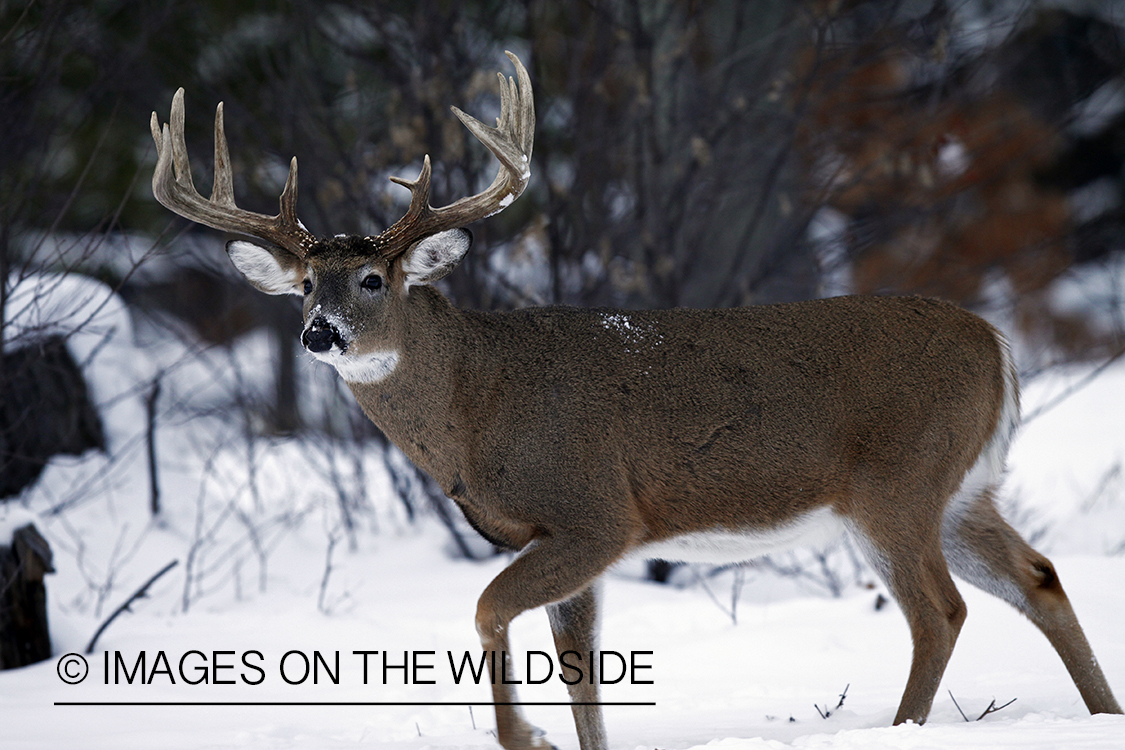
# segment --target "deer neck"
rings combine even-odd
[[[473,338],[468,317],[430,286],[412,287],[400,302],[401,307],[393,317],[396,326],[390,333],[397,357],[392,373],[374,382],[347,382],[366,415],[418,466],[445,487],[456,475],[464,445],[463,431],[450,416],[453,404],[462,400],[465,380],[466,356]]]

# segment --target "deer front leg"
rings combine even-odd
[[[485,651],[496,654],[489,661],[499,743],[508,750],[546,750],[552,747],[542,736],[537,736],[515,703],[517,699],[512,684],[503,684],[502,675],[513,676],[511,662],[502,663],[510,652],[508,636],[508,625],[518,614],[533,608],[559,602],[557,612],[566,611],[577,615],[575,626],[564,628],[567,638],[573,637],[576,643],[588,642],[592,634],[593,618],[591,583],[616,556],[617,549],[603,540],[599,543],[567,536],[543,536],[531,542],[511,564],[488,586],[478,602],[476,625]],[[582,750],[600,750],[605,746],[600,714],[595,711],[597,731],[582,738]],[[589,715],[576,710],[575,715],[581,737]]]
[[[561,660],[563,652],[570,651],[585,655],[597,650],[597,611],[600,585],[596,581],[571,598],[547,607],[557,651]],[[581,750],[602,750],[607,747],[606,733],[598,700],[597,675],[592,674],[587,678],[581,679],[568,687]],[[595,671],[596,660],[591,659],[588,668]]]

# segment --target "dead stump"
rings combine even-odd
[[[51,657],[51,648],[46,609],[46,593],[43,578],[46,573],[53,572],[51,548],[32,523],[14,531],[9,546],[0,546],[0,670],[25,666]]]

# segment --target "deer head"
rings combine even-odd
[[[473,238],[464,226],[502,211],[520,195],[529,181],[535,118],[529,74],[516,56],[509,52],[517,79],[500,77],[501,114],[494,129],[452,106],[453,113],[498,159],[501,165],[492,184],[482,192],[440,208],[430,206],[431,165],[427,154],[417,180],[390,179],[412,191],[407,214],[377,236],[314,237],[297,218],[297,159],[293,158],[276,217],[243,210],[235,205],[230,158],[223,125],[223,104],[218,105],[215,118],[215,176],[211,199],[204,199],[193,185],[184,136],[184,91],[179,89],[173,98],[170,121],[161,128],[155,111],[150,122],[159,157],[153,179],[153,193],[159,202],[184,218],[220,230],[253,237],[260,241],[232,240],[226,249],[235,266],[255,288],[270,294],[295,294],[304,296],[302,344],[317,358],[334,365],[348,382],[373,382],[393,371],[398,357],[393,343],[390,311],[416,286],[430,284],[450,273],[467,253]]]

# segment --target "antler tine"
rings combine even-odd
[[[520,149],[527,157],[529,163],[533,148],[535,124],[535,115],[530,76],[525,68],[511,52],[505,52],[516,64],[516,68],[518,84],[509,77],[509,82],[513,98],[519,103],[517,123]],[[524,92],[521,98],[520,91]]]
[[[444,230],[462,226],[500,212],[520,195],[529,181],[535,118],[530,76],[520,61],[512,52],[506,52],[516,70],[516,77],[507,79],[500,73],[501,114],[495,127],[490,127],[455,107],[450,108],[468,130],[494,154],[501,166],[490,187],[481,193],[460,199],[445,207],[435,208],[429,205],[431,166],[427,155],[418,179],[412,181],[391,177],[392,181],[412,190],[411,206],[403,217],[376,239],[386,253],[392,256],[400,254],[413,242]]]
[[[433,209],[429,205],[431,175],[432,171],[429,156],[425,154],[422,167],[418,179],[411,181],[393,176],[388,179],[411,190],[412,195],[411,202],[404,219],[420,217],[425,213]]]
[[[214,182],[210,201],[220,206],[235,207],[233,188],[233,178],[228,146],[226,138],[223,114],[223,104],[221,101],[216,108],[214,131]]]
[[[176,180],[187,188],[195,190],[190,168],[185,138],[184,127],[185,119],[184,90],[181,86],[177,91],[173,99],[170,116],[171,136],[171,147]]]
[[[296,214],[296,204],[298,192],[297,165],[297,159],[294,155],[291,160],[286,182],[279,200],[279,217],[285,225],[297,226],[304,232],[304,228]]]
[[[505,77],[503,73],[497,72],[501,102],[501,114],[496,120],[496,129],[503,131],[508,127],[508,120],[511,116],[512,102],[516,97],[512,89],[514,81],[511,77]]]
[[[271,216],[239,209],[234,201],[232,172],[223,118],[223,104],[217,106],[215,120],[215,168],[214,185],[210,200],[204,199],[195,188],[192,179],[184,133],[184,92],[181,87],[174,96],[169,121],[161,129],[157,113],[152,114],[150,126],[159,156],[153,177],[153,193],[160,203],[184,218],[216,229],[247,235],[268,241],[302,258],[316,240],[304,227],[296,216],[297,182],[296,158],[292,160],[287,180],[280,198],[279,215]]]

